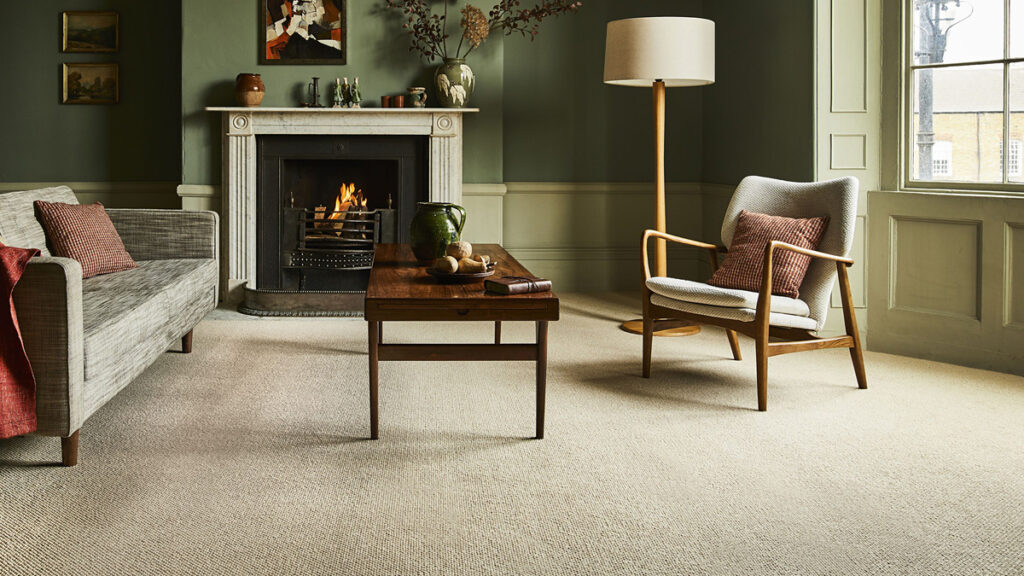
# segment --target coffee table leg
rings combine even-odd
[[[536,341],[537,349],[536,372],[536,438],[541,440],[544,436],[544,427],[546,384],[548,321],[537,321],[537,336]]]
[[[368,322],[369,361],[370,417],[371,439],[378,439],[378,343],[381,332],[381,322]]]
[[[494,344],[501,344],[501,321],[495,321]]]

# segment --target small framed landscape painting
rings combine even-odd
[[[64,11],[62,15],[62,51],[67,52],[116,52],[119,48],[119,17],[117,12],[107,11]]]
[[[62,86],[61,103],[66,104],[117,104],[119,97],[118,63],[63,63],[62,68]]]
[[[260,21],[263,31],[260,35],[260,64],[345,64],[347,55],[346,0],[258,0]]]

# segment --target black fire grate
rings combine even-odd
[[[385,214],[394,210],[356,210],[334,211],[285,208],[286,221],[292,224],[295,233],[291,250],[284,250],[283,267],[295,269],[344,270],[368,270],[373,265],[374,244],[381,240],[381,223]]]

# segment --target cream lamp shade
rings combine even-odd
[[[715,81],[715,23],[709,20],[685,17],[647,17],[612,21],[607,24],[604,82],[608,84],[649,88],[657,80],[663,81],[666,87],[700,86],[711,84]]]

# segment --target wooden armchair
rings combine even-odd
[[[718,246],[650,230],[644,231],[642,243],[643,269],[643,377],[650,377],[654,321],[663,318],[676,318],[700,324],[716,325],[726,329],[734,360],[741,360],[737,332],[755,339],[758,410],[767,410],[767,365],[769,357],[793,352],[831,348],[849,348],[859,388],[866,389],[867,382],[847,271],[855,262],[847,256],[852,245],[855,222],[858,184],[853,177],[818,183],[797,183],[748,176],[738,186],[727,210],[721,235],[726,246],[731,245],[740,210],[797,218],[829,216],[830,221],[816,251],[777,241],[769,242],[765,247],[760,288],[758,292],[720,288],[708,284],[666,277],[651,277],[647,246],[652,238],[708,250],[713,269],[718,269]],[[772,295],[772,257],[777,250],[789,250],[811,257],[812,261],[800,287],[800,299]],[[843,336],[824,338],[815,336],[824,326],[837,274],[839,282],[846,332]]]

